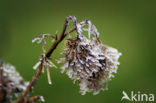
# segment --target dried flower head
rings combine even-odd
[[[82,22],[78,24],[76,22],[76,18],[71,18],[72,21],[76,23],[75,24],[77,31],[77,37],[75,38],[69,37],[66,43],[66,47],[67,47],[64,52],[65,58],[65,63],[63,67],[62,68],[62,72],[64,72],[65,71],[68,76],[79,84],[80,88],[80,92],[83,96],[86,92],[93,92],[93,94],[97,94],[102,90],[108,89],[107,88],[107,82],[113,77],[114,77],[113,73],[116,73],[118,68],[117,65],[119,65],[118,58],[120,57],[121,53],[118,52],[117,49],[107,46],[101,43],[101,42],[99,39],[99,34],[95,26],[88,20]],[[81,33],[85,30],[87,30],[89,39],[88,39]],[[88,25],[88,29],[82,29],[83,26],[87,24]]]
[[[28,84],[28,82],[25,82],[18,72],[16,71],[15,67],[10,64],[2,63],[1,61],[0,70],[0,102],[5,103],[6,101],[6,103],[10,102],[13,103],[14,96],[17,97],[19,96],[19,92],[20,94],[24,89],[25,91],[25,89]]]

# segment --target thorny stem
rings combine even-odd
[[[42,60],[41,59],[41,63],[38,69],[35,74],[32,78],[32,79],[29,83],[25,91],[23,91],[23,92],[19,98],[16,103],[25,103],[26,100],[27,102],[28,97],[27,99],[28,94],[29,94],[39,78],[41,74],[44,67],[44,63],[43,65],[44,61]],[[68,23],[69,22],[67,18],[66,19],[64,25],[63,30],[59,38],[56,39],[56,40],[49,50],[46,54],[46,58],[50,58],[51,55],[56,48],[59,43],[70,33],[76,30],[76,27],[71,29],[69,32],[65,33],[66,29],[67,29]]]

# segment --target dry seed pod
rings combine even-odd
[[[66,47],[67,47],[64,52],[65,58],[65,63],[62,69],[63,73],[65,71],[68,76],[79,84],[80,88],[80,92],[83,96],[86,92],[93,92],[93,94],[97,94],[101,91],[99,90],[103,90],[107,89],[107,82],[113,77],[114,77],[113,73],[116,73],[118,68],[117,65],[119,65],[118,58],[120,57],[121,53],[118,52],[117,49],[107,46],[101,43],[98,37],[99,37],[99,33],[98,33],[96,28],[89,20],[86,22],[82,22],[78,24],[76,24],[77,29],[77,33],[78,33],[76,38],[69,37],[66,43]],[[88,35],[90,39],[87,39],[82,33],[83,30],[82,27],[87,24],[88,24]]]
[[[22,91],[25,90],[25,89],[28,84],[28,82],[25,82],[18,72],[16,71],[15,67],[9,64],[3,63],[1,61],[0,72],[1,72],[0,75],[0,93],[1,91],[0,95],[1,93],[0,99],[0,103],[14,103],[14,95],[17,98]]]

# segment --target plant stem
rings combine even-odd
[[[41,74],[43,69],[44,69],[44,65],[43,62],[45,61],[42,60],[40,65],[38,69],[32,78],[32,79],[29,83],[25,91],[23,91],[23,92],[19,98],[16,103],[24,103],[25,99],[26,101],[27,99],[28,94],[29,94],[39,78]],[[60,36],[54,43],[46,54],[46,58],[50,58],[51,55],[56,48],[57,46],[67,35],[77,29],[76,28],[76,27],[71,29],[69,32],[65,33],[66,30],[68,25],[68,22],[67,17],[64,24],[63,30]]]

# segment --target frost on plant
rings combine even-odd
[[[53,84],[50,78],[50,72],[48,68],[53,67],[57,68],[53,62],[50,60],[52,59],[57,61],[57,63],[63,63],[65,64],[61,67],[63,73],[64,72],[75,82],[77,82],[80,87],[80,92],[83,96],[87,92],[91,92],[94,94],[98,94],[101,90],[105,90],[108,89],[107,84],[108,86],[108,81],[109,81],[114,77],[114,73],[117,73],[118,65],[120,64],[118,60],[121,55],[121,53],[116,49],[103,44],[102,43],[99,38],[99,33],[96,28],[95,25],[93,25],[91,21],[87,20],[77,23],[76,17],[72,16],[68,16],[65,21],[65,23],[62,32],[60,36],[53,36],[50,34],[43,34],[33,39],[32,42],[42,43],[42,49],[43,53],[40,55],[39,60],[33,67],[36,71],[36,72],[29,83],[24,81],[20,74],[16,71],[15,67],[9,64],[4,63],[0,61],[0,102],[7,103],[15,103],[14,98],[18,97],[16,103],[33,103],[40,100],[40,101],[44,101],[44,97],[40,96],[29,97],[30,92],[31,92],[40,76],[44,70],[45,68],[47,71],[47,76],[49,84]],[[62,52],[65,56],[59,60],[50,57],[55,49],[57,49],[57,47],[65,38],[65,37],[73,31],[76,31],[77,35],[76,37],[71,37],[69,36],[66,42],[66,49]],[[46,40],[45,42],[45,37],[52,37],[54,41],[51,47],[47,52],[45,48]],[[67,27],[71,21],[72,22],[74,23],[74,28],[70,29],[67,33],[66,31]],[[88,37],[84,36],[84,31],[88,33]],[[84,28],[85,26],[86,24],[89,28]],[[21,94],[21,96],[18,95]]]
[[[42,62],[47,71],[47,76],[49,85],[50,84],[52,84],[51,77],[50,79],[50,74],[49,67],[53,67],[57,68],[54,63],[51,62],[50,59],[45,56],[46,51],[45,48],[46,40],[45,42],[45,37],[50,37],[57,38],[55,37],[54,37],[50,34],[43,34],[39,36],[38,36],[32,40],[33,44],[34,42],[41,43],[42,41],[42,49],[43,53],[40,57],[38,62],[33,66],[33,69],[36,70],[39,66],[41,63]]]
[[[117,49],[104,45],[99,39],[99,34],[96,28],[91,22],[92,21],[86,20],[88,21],[84,21],[74,25],[76,25],[77,33],[77,37],[69,37],[66,43],[66,47],[67,47],[63,53],[64,53],[65,57],[65,63],[63,67],[62,68],[62,72],[66,72],[66,73],[69,77],[70,78],[79,84],[81,94],[83,95],[87,92],[93,92],[93,94],[97,94],[102,90],[108,89],[107,88],[107,84],[109,80],[111,80],[112,77],[114,77],[114,73],[116,73],[118,68],[117,66],[121,63],[118,62],[118,60],[121,55],[121,54]],[[87,30],[89,39],[88,39],[82,34],[83,30]],[[84,27],[87,23],[88,27],[88,29],[83,29],[83,25]]]
[[[0,93],[3,97],[4,95],[3,100],[0,100],[1,102],[3,101],[5,103],[5,102],[7,103],[9,102],[14,103],[15,96],[17,98],[22,91],[25,90],[25,89],[28,84],[28,82],[25,82],[18,72],[17,72],[15,67],[10,64],[4,63],[3,64],[1,60],[0,70],[1,74],[0,75],[0,90],[4,92],[2,93]]]

